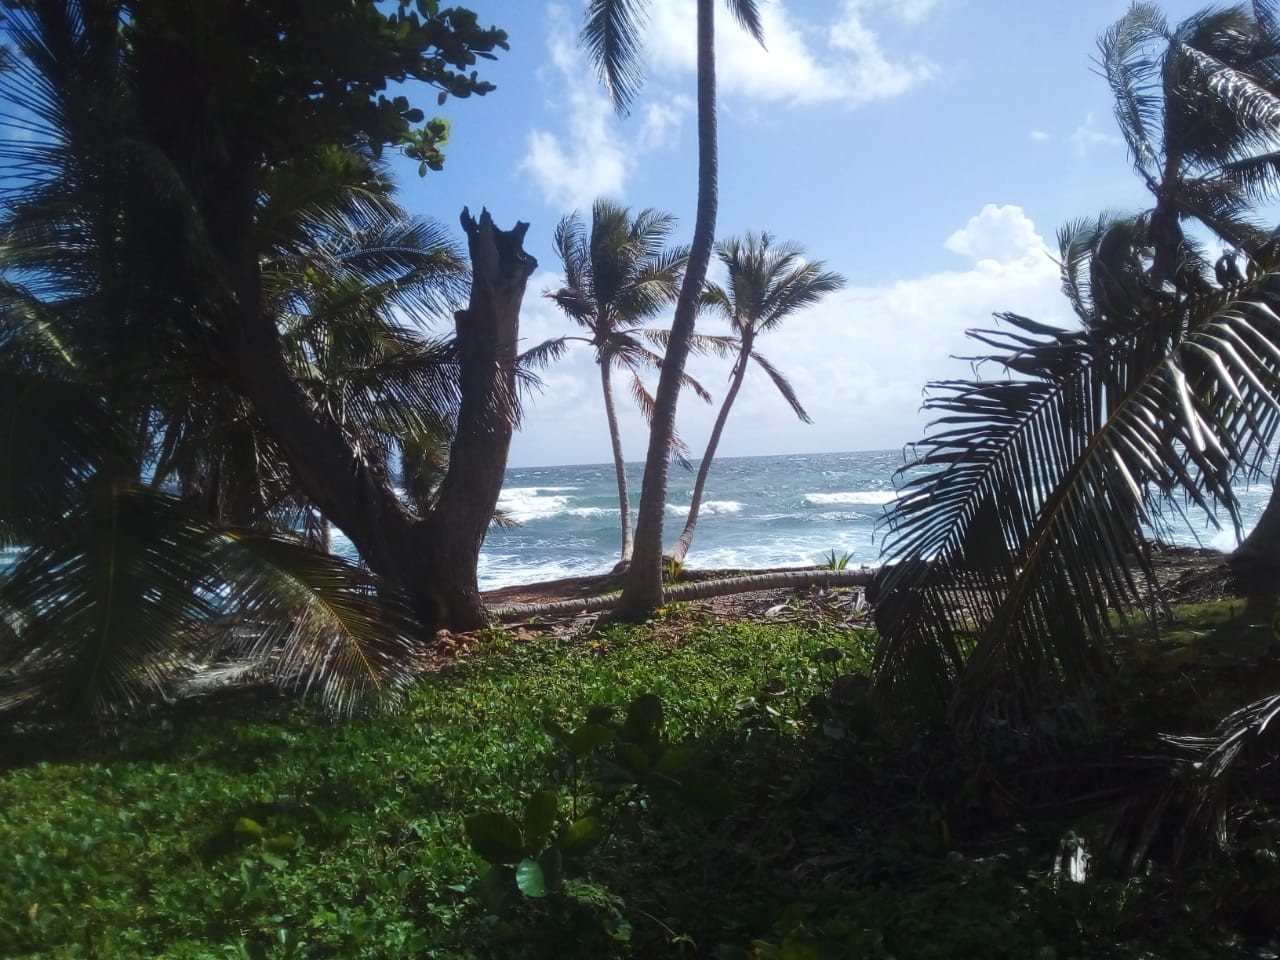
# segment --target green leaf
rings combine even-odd
[[[653,772],[669,776],[675,776],[696,759],[700,751],[696,746],[689,744],[670,747],[666,750],[653,766]]]
[[[560,837],[559,846],[565,857],[581,857],[598,845],[603,836],[603,829],[599,816],[589,815],[578,819],[569,824]]]
[[[259,823],[252,819],[247,817],[241,817],[236,822],[233,828],[233,832],[239,836],[256,838],[262,836],[264,829]]]
[[[516,883],[519,890],[526,896],[532,898],[540,898],[545,897],[548,891],[546,879],[543,868],[539,862],[531,859],[523,859],[516,868]]]
[[[681,779],[682,794],[691,806],[710,816],[724,816],[733,811],[737,804],[736,794],[730,782],[717,774],[707,771],[689,771]]]
[[[475,888],[478,899],[491,911],[498,911],[505,905],[515,888],[515,873],[509,866],[492,866],[477,879]]]
[[[614,739],[615,735],[612,729],[598,724],[588,723],[568,734],[564,741],[565,745],[570,752],[578,757],[585,756]]]
[[[520,826],[510,817],[500,813],[488,812],[467,818],[465,828],[472,850],[491,864],[514,864],[520,861],[524,853]]]
[[[634,743],[650,743],[657,739],[663,716],[662,702],[656,695],[650,693],[640,695],[630,704],[622,732],[623,739]]]
[[[524,815],[524,835],[527,853],[534,853],[542,848],[554,829],[558,818],[558,796],[554,791],[544,790],[535,793],[530,797],[526,805]]]
[[[543,852],[537,859],[539,865],[542,869],[545,884],[548,891],[553,892],[560,889],[563,879],[563,860],[561,851],[553,847]]]
[[[630,742],[618,743],[616,750],[616,758],[618,765],[638,781],[642,779],[650,772],[651,764],[650,756],[641,745]]]

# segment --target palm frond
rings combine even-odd
[[[763,28],[758,7],[758,0],[726,0],[732,14],[741,27],[749,33],[761,46],[765,46]]]
[[[569,348],[569,340],[563,336],[549,339],[520,353],[517,358],[517,363],[523,367],[529,368],[544,369],[565,356]]]
[[[182,655],[198,647],[204,638],[199,628],[219,612],[216,569],[210,558],[214,539],[210,527],[181,509],[173,498],[145,488],[98,483],[79,508],[48,528],[39,542],[30,546],[0,584],[0,607],[16,626],[26,653],[19,663],[19,674],[30,678],[41,699],[70,711],[101,714],[157,696],[167,678],[182,666]]]
[[[645,78],[640,59],[643,32],[647,21],[645,0],[590,0],[581,36],[581,40],[598,75],[604,84],[618,112],[625,115]]]
[[[1245,298],[1207,297],[1184,308],[1154,310],[1121,328],[1068,331],[1005,314],[1006,330],[973,331],[972,337],[997,351],[982,359],[1002,367],[1011,379],[935,382],[925,406],[941,414],[920,445],[889,517],[886,553],[896,560],[879,577],[877,691],[886,705],[914,704],[921,715],[946,709],[960,731],[1025,730],[1049,703],[1087,712],[1089,691],[1102,691],[1109,671],[1105,642],[1114,627],[1109,610],[1131,611],[1149,573],[1140,522],[1159,523],[1159,506],[1181,496],[1211,512],[1220,507],[1238,528],[1241,520],[1231,481],[1272,443],[1280,416],[1280,285],[1274,275],[1252,283]]]
[[[690,339],[690,353],[700,356],[714,356],[721,359],[728,359],[736,356],[740,342],[740,338],[730,335],[714,335],[695,333]],[[670,339],[670,330],[666,328],[648,328],[643,331],[644,338],[665,352]]]
[[[1162,135],[1160,66],[1153,50],[1169,35],[1166,21],[1157,7],[1150,3],[1135,3],[1126,14],[1099,38],[1100,64],[1115,99],[1115,115],[1136,169],[1150,184],[1158,180],[1160,147],[1159,142]]]
[[[338,557],[304,547],[294,540],[253,531],[226,531],[217,558],[224,576],[232,584],[244,615],[262,628],[242,646],[244,654],[265,660],[280,683],[307,693],[316,692],[327,708],[343,714],[370,703],[395,705],[402,695],[421,629],[402,596],[370,573]]]
[[[764,357],[753,349],[749,355],[765,372],[770,378],[776,388],[801,421],[807,424],[812,423],[812,419],[807,413],[800,402],[792,386],[785,376]]]

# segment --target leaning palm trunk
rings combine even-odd
[[[605,409],[610,434],[618,491],[620,511],[621,535],[622,539],[620,559],[613,572],[622,572],[630,565],[633,549],[633,542],[629,498],[622,445],[616,409],[612,393],[610,373],[610,358],[606,357],[601,364],[601,378]]]
[[[682,564],[691,546],[695,532],[706,481],[732,406],[744,380],[751,349],[751,336],[743,337],[737,363],[733,372],[731,385],[715,421],[706,449],[699,465],[692,494],[688,515],[680,537],[667,556],[673,563]]]
[[[781,571],[749,576],[735,577],[671,586],[664,589],[662,595],[664,604],[687,602],[745,593],[769,590],[869,586],[876,572],[865,567],[854,570],[803,570]],[[589,614],[609,610],[617,600],[612,595],[550,602],[541,604],[507,604],[489,608],[489,615],[496,620],[521,620]]]
[[[1280,471],[1274,479],[1273,489],[1267,505],[1254,528],[1230,556],[1229,565],[1238,584],[1246,591],[1272,593],[1280,587]]]
[[[633,558],[613,618],[625,621],[640,621],[662,603],[662,539],[669,466],[675,435],[675,420],[681,381],[695,326],[698,304],[712,255],[717,209],[717,138],[713,0],[697,0],[698,149],[699,153],[698,198],[694,237],[656,392],[638,514]]]

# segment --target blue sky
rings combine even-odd
[[[815,422],[801,425],[765,380],[749,378],[726,430],[723,456],[898,447],[919,436],[927,420],[918,410],[926,380],[966,375],[964,329],[986,324],[995,310],[1011,310],[1049,321],[1070,322],[1048,251],[1061,222],[1107,209],[1135,209],[1146,202],[1112,120],[1110,93],[1092,62],[1098,36],[1128,5],[1108,0],[761,0],[768,50],[760,50],[720,8],[720,237],[755,228],[795,241],[849,279],[849,287],[760,342],[761,351],[789,374]],[[481,69],[499,88],[485,98],[450,102],[443,110],[453,124],[445,171],[420,180],[403,164],[406,205],[454,224],[463,205],[489,208],[501,224],[529,220],[528,248],[540,261],[522,312],[522,333],[529,344],[570,330],[542,292],[560,285],[550,238],[559,217],[604,195],[636,207],[655,206],[679,216],[681,243],[692,234],[695,164],[692,0],[651,0],[644,88],[629,118],[616,118],[575,44],[583,1],[472,4],[482,19],[508,30],[512,50]],[[605,462],[610,456],[596,370],[584,348],[549,370],[510,452],[513,466]],[[692,448],[700,452],[715,412],[687,392],[681,399],[680,429]],[[622,403],[627,459],[642,458],[646,431],[637,413]],[[725,362],[693,360],[689,369],[719,398],[729,371]],[[1162,8],[1176,21],[1202,5],[1167,1]],[[723,332],[709,317],[699,329]]]

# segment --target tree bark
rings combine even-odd
[[[510,232],[497,230],[486,210],[477,224],[464,210],[463,218],[472,260],[473,279],[470,305],[456,316],[462,391],[461,409],[449,467],[430,515],[420,519],[397,497],[388,478],[359,454],[334,418],[313,402],[291,376],[274,321],[256,308],[258,281],[245,280],[236,319],[224,341],[229,373],[237,390],[250,400],[263,423],[280,444],[300,487],[330,521],[345,533],[370,569],[401,587],[426,628],[473,629],[488,622],[476,583],[476,561],[501,488],[514,421],[515,362],[520,301],[536,261],[521,250],[527,224],[520,223]]]
[[[450,453],[449,466],[429,515],[415,532],[418,566],[414,574],[415,590],[432,594],[440,623],[452,629],[466,630],[487,626],[488,617],[479,592],[476,575],[479,553],[491,522],[505,476],[507,457],[517,413],[517,370],[519,311],[527,282],[538,264],[521,246],[529,224],[519,222],[511,232],[496,229],[486,209],[477,223],[465,209],[461,221],[468,238],[473,276],[469,307],[456,313],[456,331],[461,378],[461,410]]]
[[[714,0],[697,0],[697,91],[699,163],[697,212],[692,246],[657,387],[639,506],[632,562],[625,579],[623,593],[611,618],[621,621],[640,622],[662,603],[662,556],[663,526],[670,459],[675,435],[675,420],[682,375],[690,347],[699,302],[712,253],[717,211],[717,154]]]
[[[753,340],[753,333],[748,329],[743,335],[738,360],[734,370],[730,388],[723,401],[712,430],[696,476],[688,515],[680,537],[666,557],[673,562],[683,564],[695,534],[705,483],[732,406],[744,380]]]
[[[617,573],[625,570],[630,564],[633,552],[633,540],[630,508],[624,457],[616,409],[611,387],[610,356],[605,356],[600,362],[603,396],[613,454],[620,507],[621,536],[622,538],[620,559],[613,572]]]
[[[1255,527],[1230,556],[1229,566],[1240,588],[1248,592],[1275,592],[1280,590],[1280,470],[1273,481],[1273,489],[1268,502]]]
[[[773,572],[750,576],[736,577],[670,586],[663,590],[662,604],[698,600],[764,590],[867,586],[873,581],[876,571],[865,567],[854,570],[829,570],[823,569]],[[489,608],[490,617],[499,620],[509,620],[569,616],[607,611],[617,602],[614,596],[602,596],[534,604],[506,604]]]

